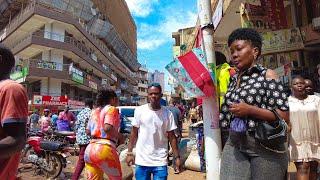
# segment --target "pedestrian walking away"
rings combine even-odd
[[[79,157],[75,170],[72,177],[72,180],[78,180],[84,167],[85,166],[84,155],[86,148],[90,141],[90,137],[86,132],[86,127],[90,118],[91,118],[91,114],[93,106],[93,100],[91,99],[86,99],[85,102],[85,108],[81,110],[77,116],[77,120],[75,124],[76,137],[76,141],[80,148]]]
[[[307,95],[312,91],[306,91],[306,81],[301,77],[297,77],[292,80],[292,94],[289,98],[290,116],[290,121],[292,125],[292,129],[290,139],[289,149],[290,155],[290,160],[294,162],[298,171],[296,176],[297,180],[305,180],[303,179],[316,180],[317,176],[318,161],[320,161],[320,121],[319,117],[320,101],[320,97],[313,95]]]
[[[136,164],[135,173],[135,178],[138,180],[150,180],[152,175],[154,180],[163,180],[167,179],[168,173],[167,167],[168,145],[168,139],[173,150],[173,155],[175,159],[176,171],[180,172],[180,158],[177,144],[177,140],[174,131],[177,127],[174,121],[173,113],[167,108],[159,104],[162,96],[162,89],[159,83],[153,83],[148,86],[148,95],[149,103],[138,107],[135,111],[132,123],[132,128],[126,160],[128,165]],[[136,146],[136,152],[135,159],[132,151],[134,146]]]
[[[26,126],[28,115],[28,103],[27,92],[23,86],[9,79],[10,73],[15,64],[15,59],[11,51],[0,43],[0,122],[1,120],[0,129],[0,180],[15,180],[17,171],[18,165],[20,161],[20,154],[26,142]]]
[[[92,110],[91,117],[88,123],[87,128],[87,133],[91,135],[90,143],[87,147],[84,155],[86,175],[88,180],[102,180],[104,172],[111,180],[122,180],[122,174],[121,167],[118,154],[116,149],[116,145],[119,138],[121,136],[119,132],[120,124],[120,115],[118,110],[116,107],[118,104],[118,100],[117,96],[113,90],[103,89],[99,90],[96,99],[96,108]]]
[[[275,122],[278,118],[273,111],[275,111],[288,122],[288,106],[287,95],[284,91],[284,88],[274,71],[265,68],[256,62],[261,53],[262,39],[259,33],[252,29],[248,28],[240,28],[232,32],[228,39],[228,45],[230,49],[232,60],[238,70],[237,74],[233,76],[225,96],[225,100],[221,107],[220,116],[220,124],[221,128],[229,129],[230,134],[222,152],[221,165],[221,180],[237,180],[235,179],[247,180],[251,179],[256,180],[283,180],[287,172],[288,160],[288,155],[285,142],[271,144],[282,149],[274,149],[263,145],[256,137],[256,129],[260,123],[270,123]]]

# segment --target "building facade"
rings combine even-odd
[[[9,2],[5,1],[2,2],[0,11],[1,15],[0,36],[2,43],[11,49],[16,59],[16,66],[11,75],[11,78],[25,85],[28,91],[29,99],[32,100],[29,105],[36,106],[46,106],[63,105],[67,104],[76,106],[83,105],[84,98],[94,98],[98,89],[103,86],[114,88],[121,97],[130,97],[135,94],[134,88],[137,84],[136,76],[135,72],[139,69],[139,64],[136,57],[136,27],[125,2],[116,0],[110,1],[106,3],[96,0],[14,0]],[[125,12],[121,14],[107,11],[111,7],[116,7],[117,11]],[[120,20],[122,24],[112,24]],[[122,28],[126,25],[127,29]]]
[[[138,94],[139,100],[138,104],[141,105],[146,104],[148,101],[148,92],[147,94],[148,86],[148,71],[146,67],[145,66],[141,66],[139,69],[138,73],[137,71],[138,77]]]
[[[151,83],[159,83],[164,91],[165,88],[165,85],[164,72],[161,72],[157,70],[153,71],[155,72],[148,72],[148,82]]]

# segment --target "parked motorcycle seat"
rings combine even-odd
[[[71,131],[56,131],[54,132],[56,135],[63,136],[70,136],[75,135],[75,132]]]
[[[60,142],[56,141],[41,141],[40,144],[40,148],[44,150],[51,151],[60,151],[62,148],[64,144]]]

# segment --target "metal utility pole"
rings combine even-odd
[[[204,128],[205,146],[206,168],[206,178],[209,180],[220,180],[220,172],[221,146],[221,133],[219,127],[219,109],[217,92],[210,97],[203,98],[203,116]],[[212,24],[211,1],[209,0],[198,0],[198,9],[200,21],[203,37],[203,47],[206,57],[208,66],[212,73],[216,74],[216,62],[214,48],[213,34],[214,28]],[[215,76],[215,86],[217,85],[217,81]]]

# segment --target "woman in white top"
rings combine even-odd
[[[320,113],[320,97],[313,95],[307,95],[305,88],[305,83],[304,78],[300,77],[295,77],[292,82],[292,95],[288,98],[290,110],[290,120],[292,127],[289,150],[291,160],[295,163],[297,170],[297,179],[300,180],[305,179],[316,180],[317,176],[317,169],[318,163],[316,162],[320,160],[320,122],[319,117]]]

